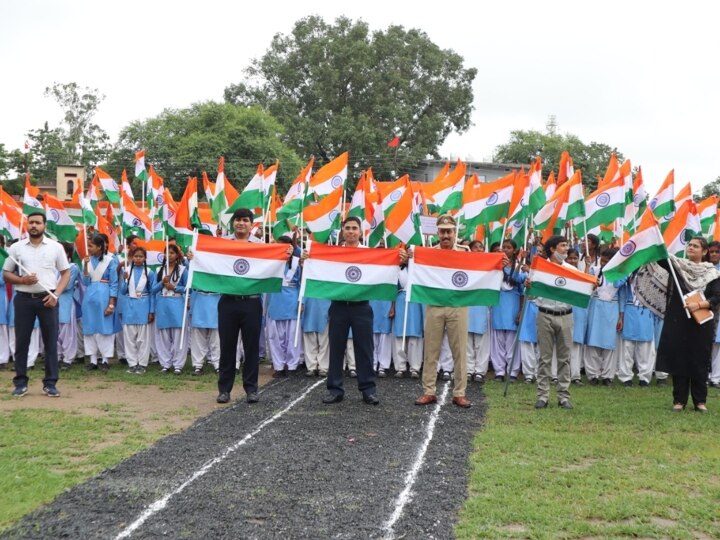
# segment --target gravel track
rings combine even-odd
[[[364,405],[352,379],[346,379],[345,401],[327,406],[319,401],[326,388],[316,379],[295,376],[271,382],[261,390],[261,402],[253,406],[240,401],[198,420],[188,430],[166,438],[94,478],[60,495],[50,504],[23,518],[16,526],[4,532],[0,538],[117,538],[124,530],[129,538],[365,539],[396,538],[421,539],[452,538],[457,513],[467,494],[468,462],[473,435],[482,427],[485,405],[477,385],[468,386],[468,397],[475,403],[466,411],[451,405],[449,396],[441,403],[435,423],[432,419],[436,406],[416,407],[412,403],[422,390],[417,380],[379,379],[378,384],[379,407]],[[413,465],[419,465],[410,493],[410,498],[390,530],[388,526]],[[435,426],[422,463],[415,464],[432,420]],[[164,508],[149,512],[149,506],[171,494]],[[438,383],[439,396],[449,383]]]

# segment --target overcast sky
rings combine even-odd
[[[290,33],[295,20],[316,13],[331,21],[341,15],[366,20],[374,30],[395,24],[422,29],[438,45],[463,55],[466,67],[475,67],[473,127],[462,135],[452,134],[441,149],[443,155],[488,161],[497,145],[507,142],[511,129],[544,130],[550,115],[555,115],[560,132],[578,135],[586,144],[595,141],[617,147],[635,165],[641,165],[649,191],[654,193],[670,169],[675,168],[677,185],[691,181],[694,191],[720,176],[720,34],[712,2],[644,2],[512,1],[474,2],[450,0],[435,2],[376,1],[348,2],[313,0],[285,2],[190,1],[0,0],[0,64],[2,79],[0,106],[0,140],[8,149],[22,147],[27,130],[41,127],[46,119],[54,127],[60,122],[60,108],[42,92],[54,82],[73,82],[100,90],[106,96],[96,120],[115,140],[120,129],[131,121],[158,115],[165,107],[185,107],[196,101],[221,100],[225,86],[240,81],[250,60],[265,52],[274,33]]]

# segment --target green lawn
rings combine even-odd
[[[493,381],[485,384],[489,408],[485,428],[475,436],[468,499],[463,507],[456,533],[458,538],[666,538],[687,539],[720,538],[720,391],[710,388],[708,402],[711,413],[705,415],[689,410],[679,414],[671,412],[671,387],[627,388],[620,386],[571,388],[575,410],[560,410],[552,400],[548,409],[534,410],[535,387],[518,383],[511,386],[507,397],[503,397],[503,385]]]

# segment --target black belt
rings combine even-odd
[[[370,301],[364,300],[366,301],[350,301],[338,300],[334,300],[331,302],[336,303],[342,305],[353,306],[368,305]]]
[[[38,293],[33,293],[21,291],[16,291],[17,294],[31,298],[35,299],[40,298],[45,298],[49,293],[45,291]],[[54,290],[49,291],[54,294]]]
[[[243,300],[254,299],[259,299],[260,295],[259,294],[251,295],[230,295],[226,294],[222,296],[224,297],[233,300],[239,301]]]
[[[560,311],[556,311],[538,306],[538,309],[540,312],[556,316],[564,316],[572,313],[572,308],[566,310]]]

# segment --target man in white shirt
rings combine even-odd
[[[34,212],[29,215],[27,223],[29,237],[14,244],[8,250],[9,256],[6,260],[2,270],[5,281],[15,286],[16,294],[14,301],[16,338],[15,366],[16,374],[13,380],[15,387],[12,396],[21,397],[28,391],[27,360],[31,335],[36,317],[39,322],[45,350],[45,376],[43,380],[43,393],[51,397],[60,397],[56,385],[59,374],[57,354],[58,336],[58,299],[69,282],[70,276],[69,264],[63,248],[59,243],[45,236],[46,218],[44,213]],[[58,281],[56,271],[61,275]]]

